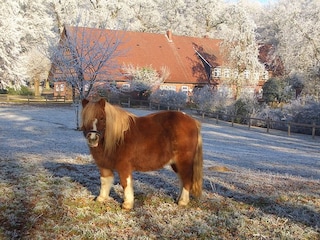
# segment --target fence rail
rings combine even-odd
[[[259,124],[258,128],[259,127],[263,126],[262,127],[266,128],[266,132],[269,133],[270,129],[274,129],[283,130],[283,128],[279,129],[274,127],[275,124],[284,126],[286,129],[288,136],[291,136],[292,128],[293,127],[301,127],[310,129],[311,131],[312,138],[314,139],[316,135],[316,130],[319,129],[320,131],[320,125],[316,125],[315,121],[311,124],[299,123],[288,121],[280,121],[274,120],[269,117],[265,119],[259,118],[250,117],[238,115],[234,115],[226,114],[218,112],[202,111],[193,108],[192,111],[195,111],[202,116],[203,119],[206,116],[210,118],[214,118],[217,124],[220,120],[225,121],[226,118],[231,120],[230,121],[232,126],[234,126],[235,120],[235,119],[240,118],[246,122],[250,130],[251,126],[258,126],[255,124],[253,124],[253,121],[259,122],[265,124]]]
[[[274,120],[268,117],[266,119],[250,117],[238,115],[234,115],[226,114],[218,112],[200,111],[199,109],[190,108],[191,111],[194,111],[202,116],[203,119],[206,116],[211,118],[215,118],[217,125],[220,120],[225,121],[226,118],[230,120],[232,126],[234,126],[235,120],[238,118],[244,119],[247,124],[249,129],[253,126],[258,126],[252,122],[256,121],[257,122],[264,123],[263,126],[269,134],[270,130],[274,128],[280,130],[286,129],[288,136],[291,136],[292,128],[295,127],[299,127],[310,128],[312,137],[314,139],[316,135],[316,130],[319,129],[320,131],[320,125],[316,125],[314,121],[312,124],[297,123],[288,121],[280,121]],[[124,98],[120,99],[108,99],[112,103],[116,103],[122,106],[130,108],[131,106],[149,107],[149,109],[158,109],[156,110],[165,109],[169,110],[171,109],[180,110],[180,107],[174,105],[166,104],[155,103],[148,100],[133,100],[130,98]],[[274,127],[275,124],[284,126],[286,126],[280,129]],[[261,127],[261,125],[257,127]]]
[[[64,97],[57,96],[59,97],[57,97],[49,95],[45,95],[37,97],[29,95],[24,96],[18,95],[12,95],[4,94],[0,94],[0,101],[5,102],[9,102],[28,103],[47,103],[45,104],[52,103],[62,103],[71,102],[71,100],[68,100]]]
[[[188,108],[193,112],[195,112],[203,118],[207,117],[214,118],[217,125],[221,121],[226,121],[231,122],[231,126],[233,126],[237,119],[241,119],[246,125],[247,123],[249,130],[252,126],[256,126],[266,128],[266,132],[270,133],[270,129],[274,129],[282,130],[286,129],[288,136],[291,136],[292,128],[297,127],[309,128],[313,139],[314,139],[316,135],[318,129],[320,132],[320,125],[316,125],[316,123],[309,124],[299,123],[287,121],[280,121],[274,120],[268,117],[266,119],[250,117],[238,115],[232,115],[219,112],[203,111],[193,108]],[[106,100],[110,102],[118,105],[129,108],[134,107],[144,107],[150,109],[155,109],[159,110],[163,109],[168,110],[181,110],[181,107],[174,105],[157,103],[147,100],[140,100],[128,98],[111,98]],[[11,102],[43,103],[71,103],[72,101],[64,99],[66,97],[57,97],[49,96],[45,95],[40,97],[28,96],[19,96],[3,94],[0,94],[0,101]],[[275,127],[274,125],[283,126],[281,129]]]

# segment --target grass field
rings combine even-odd
[[[132,211],[123,211],[120,206],[122,201],[122,191],[117,175],[111,195],[114,199],[103,204],[93,201],[99,190],[99,173],[89,154],[82,133],[74,130],[74,108],[64,106],[54,107],[40,107],[21,105],[0,105],[0,239],[320,239],[320,141],[309,136],[299,135],[287,137],[279,131],[267,134],[259,129],[248,130],[239,126],[231,127],[222,123],[218,125],[204,120],[202,131],[204,142],[204,190],[202,198],[197,201],[193,199],[188,207],[179,207],[175,202],[179,188],[178,179],[170,168],[165,168],[159,171],[134,174],[135,206]],[[138,115],[147,114],[145,110],[131,110]]]

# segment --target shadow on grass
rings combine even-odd
[[[37,166],[24,164],[18,161],[9,159],[0,159],[0,183],[1,187],[0,202],[0,239],[30,239],[44,226],[43,223],[48,219],[54,220],[63,218],[66,213],[61,203],[61,199],[60,195],[61,191],[61,187],[53,184],[51,185],[50,179],[37,168]],[[55,206],[54,210],[50,211],[46,210],[46,206]],[[45,188],[48,182],[50,184],[50,188]]]
[[[238,202],[242,202],[251,205],[255,208],[259,208],[263,213],[276,215],[280,217],[289,219],[295,222],[300,223],[313,228],[320,232],[320,213],[305,205],[295,205],[287,203],[284,201],[278,201],[273,197],[243,193],[227,188],[219,184],[214,184],[216,188],[212,189],[212,182],[204,178],[204,191],[216,193],[224,197],[233,199]],[[179,193],[179,182],[178,177],[173,171],[166,169],[162,169],[155,172],[144,172],[146,173],[136,172],[133,173],[135,196],[138,204],[141,205],[145,200],[145,194],[152,192],[156,193],[160,191],[175,201]],[[100,183],[100,177],[99,172],[95,164],[88,164],[82,165],[61,163],[47,162],[43,166],[52,173],[56,177],[67,177],[83,186],[96,197],[99,193]],[[121,196],[112,188],[110,196],[120,203],[123,201],[121,192]],[[119,184],[119,178],[115,171],[115,176],[114,185]]]
[[[232,199],[236,201],[251,205],[255,208],[258,208],[262,211],[267,214],[272,214],[282,218],[286,218],[298,223],[300,223],[313,228],[320,233],[320,213],[316,211],[305,205],[296,205],[287,203],[283,201],[278,201],[271,197],[266,196],[243,193],[236,191],[230,189],[226,187],[219,184],[215,184],[214,190],[212,187],[212,183],[208,180],[204,178],[204,190],[209,192],[213,192],[224,197]]]
[[[144,199],[143,194],[148,191],[148,192],[152,191],[156,193],[160,190],[166,195],[171,198],[175,201],[178,196],[179,192],[179,185],[178,176],[174,172],[167,169],[163,169],[153,172],[133,172],[134,188],[136,198],[139,195],[139,199]],[[46,162],[44,166],[53,176],[61,178],[65,177],[69,178],[73,181],[78,183],[87,189],[93,196],[98,196],[100,188],[100,177],[98,169],[95,164],[76,164],[66,163]],[[110,194],[110,196],[118,202],[121,203],[123,202],[122,192],[120,196],[112,187]],[[120,184],[119,175],[114,171],[115,177],[113,186]]]
[[[2,234],[8,239],[20,239],[27,235],[29,230],[32,225],[31,218],[31,213],[34,206],[25,198],[26,192],[22,187],[21,180],[25,173],[25,169],[21,166],[15,161],[8,160],[4,160],[0,159],[0,170],[1,175],[0,180],[1,184],[3,178],[5,182],[11,182],[15,184],[12,187],[12,192],[10,195],[3,192],[0,198],[0,205],[1,209],[0,218],[0,239]],[[7,195],[9,195],[9,200]]]

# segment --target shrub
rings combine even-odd
[[[256,98],[252,96],[247,96],[243,95],[232,104],[229,108],[229,113],[231,108],[231,113],[232,115],[236,115],[238,117],[237,118],[233,120],[238,123],[247,123],[247,117],[251,117],[254,114],[260,110],[261,106],[259,106],[259,105]]]
[[[287,120],[292,122],[306,124],[311,124],[315,123],[316,125],[320,125],[320,103],[318,102],[312,101],[308,101],[304,103],[300,100],[296,100],[294,101],[293,101],[289,104],[285,106],[283,112],[285,113]],[[311,133],[311,128],[308,128],[296,126],[292,126],[292,131],[309,134]],[[320,134],[320,130],[318,128],[315,134],[319,135]]]
[[[15,95],[21,95],[25,96],[29,95],[33,95],[33,92],[26,86],[21,86],[21,88],[20,89],[8,88],[8,94]]]
[[[306,124],[311,124],[315,123],[316,125],[320,125],[320,103],[313,101],[308,101],[304,102],[300,100],[295,100],[285,105],[284,105],[283,109],[266,107],[257,113],[256,116],[257,118],[266,119],[269,117],[272,120],[277,122],[272,123],[271,127],[275,129],[282,130],[287,130],[287,122]],[[293,124],[291,126],[291,131],[294,132],[306,134],[311,134],[312,129],[309,127],[297,126]],[[265,126],[265,122],[261,123],[260,121],[254,121],[253,125],[261,126]],[[320,129],[316,129],[316,135],[320,135]]]
[[[263,99],[264,99],[266,103],[274,102],[275,101],[279,101],[280,99],[280,84],[279,80],[275,78],[270,78],[263,86]]]
[[[159,104],[163,106],[167,106],[173,108],[181,108],[185,106],[186,105],[187,97],[186,93],[182,92],[177,92],[170,90],[161,90],[159,89],[151,94],[149,99],[150,99],[151,102]]]
[[[197,107],[200,111],[211,111],[215,109],[213,109],[214,97],[214,93],[210,86],[207,85],[202,88],[197,89],[194,91],[193,98],[192,98]]]

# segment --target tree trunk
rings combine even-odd
[[[37,76],[34,80],[34,95],[37,97],[41,96],[40,95],[40,81],[38,77]]]

